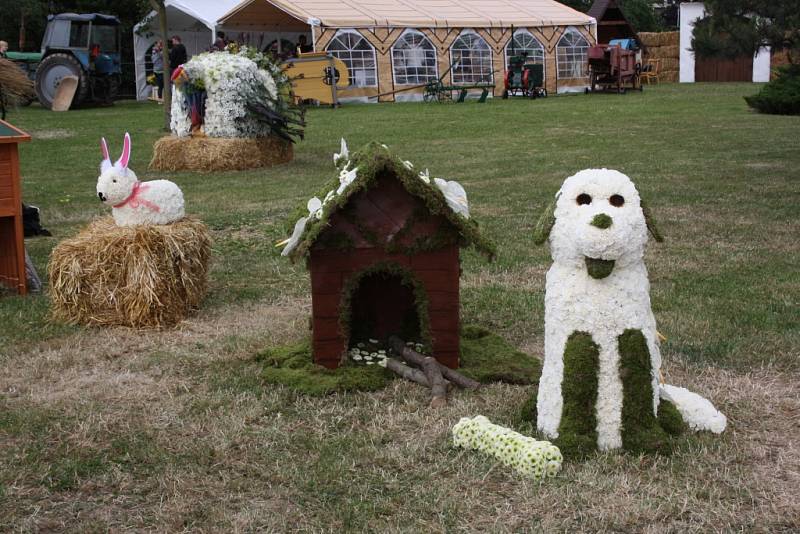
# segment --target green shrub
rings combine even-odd
[[[779,69],[778,77],[765,85],[758,94],[744,98],[749,106],[762,113],[789,115],[800,115],[800,65],[790,65]]]

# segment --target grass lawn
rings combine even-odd
[[[209,175],[178,173],[168,176],[183,188],[189,212],[199,216],[211,227],[215,241],[210,293],[202,310],[174,330],[161,332],[71,327],[48,321],[48,296],[0,298],[0,531],[68,530],[77,532],[134,529],[210,531],[302,530],[503,531],[537,530],[680,531],[744,530],[785,531],[800,529],[800,397],[797,393],[800,344],[800,223],[800,118],[754,114],[741,98],[756,91],[752,84],[697,84],[648,87],[643,94],[577,96],[458,105],[393,104],[309,110],[307,136],[291,164],[267,170]],[[299,340],[306,335],[310,301],[306,269],[278,256],[273,244],[285,236],[284,217],[335,173],[331,157],[343,135],[352,148],[377,139],[433,175],[460,180],[469,193],[471,210],[500,251],[492,264],[470,251],[462,253],[462,319],[492,329],[529,354],[543,354],[543,277],[550,264],[548,248],[533,245],[533,227],[541,210],[567,176],[586,167],[614,167],[631,176],[650,205],[667,241],[647,250],[654,314],[668,340],[662,347],[666,380],[707,396],[729,417],[729,429],[720,437],[683,437],[671,458],[599,454],[584,463],[567,463],[558,478],[542,485],[526,482],[480,454],[451,449],[448,431],[460,417],[482,414],[499,423],[513,424],[529,390],[526,386],[494,385],[479,392],[455,392],[447,409],[427,411],[424,390],[398,380],[381,392],[309,398],[261,382],[256,355],[266,347]],[[42,208],[43,223],[55,237],[28,239],[26,245],[42,275],[54,245],[106,211],[94,195],[102,135],[118,154],[125,130],[133,136],[132,168],[145,180],[162,176],[146,172],[154,140],[161,135],[160,106],[124,102],[113,107],[56,114],[34,107],[12,113],[10,120],[34,136],[21,150],[24,200]]]

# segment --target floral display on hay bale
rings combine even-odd
[[[668,434],[680,432],[686,422],[694,430],[724,431],[726,419],[710,402],[681,388],[660,384],[661,353],[655,319],[650,304],[648,275],[643,259],[649,232],[658,241],[662,240],[650,213],[631,180],[621,172],[605,169],[587,169],[567,179],[537,225],[534,239],[539,245],[549,239],[553,264],[547,274],[545,302],[545,358],[537,397],[537,428],[558,445],[565,454],[582,455],[591,450],[623,449],[637,452],[668,451]]]
[[[391,153],[385,145],[371,143],[351,156],[343,140],[342,149],[333,159],[340,173],[290,219],[291,237],[281,242],[282,254],[293,259],[306,258],[311,274],[312,296],[312,350],[315,363],[332,369],[341,365],[359,344],[369,343],[378,350],[391,350],[407,363],[418,366],[429,376],[421,376],[419,370],[401,367],[390,358],[377,362],[408,378],[430,386],[438,398],[445,398],[439,386],[450,382],[467,387],[476,387],[475,381],[464,381],[452,369],[459,367],[459,307],[460,247],[471,245],[490,258],[494,256],[494,246],[479,232],[477,223],[470,215],[466,192],[458,182],[431,177]],[[407,346],[407,342],[419,343],[433,357],[427,357]]]
[[[75,324],[112,325],[161,328],[175,325],[198,307],[207,290],[207,275],[211,253],[211,241],[206,225],[190,216],[169,225],[118,226],[110,216],[95,221],[73,238],[62,241],[53,250],[48,267],[53,316],[58,320]]]
[[[294,104],[290,81],[275,61],[255,49],[230,45],[226,51],[199,54],[173,72],[174,90],[171,112],[171,137],[162,138],[156,142],[150,168],[157,170],[237,170],[267,166],[288,162],[293,158],[292,143],[303,137],[304,120],[302,109]],[[197,138],[205,138],[203,143]]]
[[[131,157],[131,138],[126,132],[121,157],[112,165],[105,139],[100,140],[103,157],[96,189],[98,198],[112,209],[112,216],[95,221],[73,238],[62,241],[53,250],[48,268],[51,285],[52,312],[56,319],[71,323],[141,327],[162,327],[175,325],[199,306],[207,287],[207,275],[211,251],[211,239],[207,227],[197,219],[185,217],[183,194],[175,183],[165,180],[140,182],[128,165]]]

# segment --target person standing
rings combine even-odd
[[[8,42],[1,40],[0,41],[0,57],[5,58],[7,57],[7,52],[9,48],[9,46]]]
[[[163,47],[163,41],[159,40],[152,46],[151,56],[153,71],[156,81],[156,87],[158,88],[157,97],[158,101],[162,99],[163,86],[164,80]]]
[[[171,39],[173,45],[169,54],[170,72],[179,66],[187,62],[188,58],[185,46],[182,44],[181,39],[178,35],[174,35]]]

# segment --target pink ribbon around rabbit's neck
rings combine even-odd
[[[148,187],[148,185],[137,180],[134,184],[131,194],[122,202],[113,206],[113,208],[120,208],[126,205],[130,205],[130,207],[135,209],[141,206],[146,207],[155,212],[159,212],[160,210],[159,206],[152,202],[142,198],[137,198],[139,193],[145,191]]]

